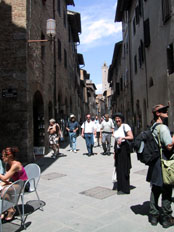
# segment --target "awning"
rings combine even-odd
[[[79,53],[77,54],[78,58],[78,64],[81,65],[85,65],[83,55]]]
[[[77,42],[81,41],[79,39],[79,33],[81,33],[81,22],[80,13],[67,10],[69,11],[67,11],[68,19],[68,20],[70,24],[73,38],[74,43],[75,42]]]
[[[66,4],[68,5],[72,5],[75,6],[74,1],[75,0],[66,0]]]
[[[118,0],[117,3],[117,5],[115,17],[115,22],[119,22],[122,21],[123,13],[124,11],[128,10],[132,2],[132,0]]]

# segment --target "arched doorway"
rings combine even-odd
[[[45,131],[44,114],[44,105],[42,96],[40,92],[38,91],[34,94],[33,103],[33,131],[34,145],[35,147],[44,146]]]
[[[48,105],[48,117],[50,120],[53,116],[52,102],[50,101]]]

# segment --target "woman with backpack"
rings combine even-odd
[[[130,171],[131,167],[130,148],[128,141],[134,140],[133,139],[133,134],[131,128],[128,124],[124,123],[124,117],[122,113],[116,113],[115,115],[116,129],[114,133],[115,140],[114,151],[115,166],[117,175],[117,194],[119,195],[126,194],[130,194]]]

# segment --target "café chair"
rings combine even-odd
[[[27,164],[24,168],[28,177],[28,179],[25,183],[21,194],[22,210],[22,213],[23,221],[25,221],[24,218],[25,214],[24,203],[24,195],[27,194],[34,192],[35,192],[37,199],[38,200],[40,205],[40,209],[43,210],[42,206],[37,190],[38,183],[40,179],[41,172],[40,168],[37,164],[33,163]],[[26,193],[25,189],[28,184],[29,181],[29,189]]]
[[[0,215],[9,209],[16,206],[18,210],[19,214],[21,218],[21,226],[24,226],[24,223],[22,215],[18,205],[18,203],[24,184],[24,181],[20,180],[17,180],[11,184],[6,186],[1,190],[0,197]],[[0,232],[2,232],[2,220],[0,216]]]

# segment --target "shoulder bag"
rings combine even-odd
[[[158,141],[160,149],[161,165],[162,170],[163,182],[166,185],[174,185],[174,160],[173,156],[170,157],[172,158],[168,160],[164,160],[162,157],[162,149],[159,133],[159,129],[158,131]]]

